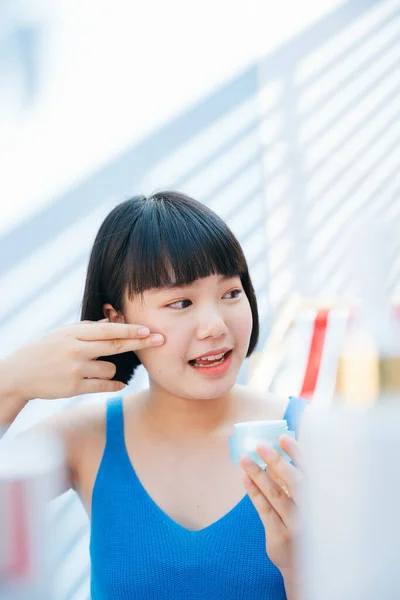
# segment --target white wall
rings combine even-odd
[[[260,0],[249,0],[245,3],[225,0],[198,2],[149,0],[145,2],[120,0],[114,2],[90,0],[79,1],[59,0],[8,0],[0,10],[3,23],[3,44],[10,46],[13,28],[34,28],[38,39],[35,49],[37,77],[35,93],[29,105],[21,109],[21,65],[15,48],[3,62],[3,70],[13,67],[13,71],[3,78],[1,106],[8,119],[5,135],[0,135],[1,187],[2,209],[0,233],[31,213],[75,182],[84,178],[225,82],[257,59],[282,43],[337,4],[339,0],[309,1],[300,4],[284,0],[274,7]]]

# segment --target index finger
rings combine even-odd
[[[266,464],[268,473],[273,480],[279,485],[287,489],[290,495],[296,503],[297,497],[297,487],[302,478],[301,471],[291,464],[279,453],[266,445],[262,444],[257,447],[257,451],[259,455]]]
[[[303,465],[302,448],[300,444],[294,439],[287,435],[283,435],[280,439],[280,446],[288,455],[294,462],[298,468],[302,469]]]
[[[77,330],[77,339],[84,341],[92,341],[118,339],[141,339],[147,337],[150,332],[148,328],[140,325],[132,324],[97,322],[92,324],[81,324]]]

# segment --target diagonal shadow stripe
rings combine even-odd
[[[87,581],[90,576],[90,567],[87,567],[75,581],[73,585],[69,588],[66,594],[64,595],[63,600],[74,600],[76,594],[80,589]]]
[[[241,166],[232,173],[216,186],[208,194],[203,197],[203,202],[208,205],[221,193],[227,188],[233,185],[233,183],[243,175],[250,167],[260,165],[260,151],[258,150],[245,160]],[[261,165],[260,167],[260,177],[261,175]],[[234,204],[237,204],[236,199]]]
[[[330,219],[334,216],[338,209],[338,205],[334,206],[335,207],[330,206],[321,214],[318,217],[310,227],[310,235],[312,236],[314,231],[321,229],[324,223],[329,223]],[[356,192],[359,187],[368,180],[371,175],[371,171],[363,174],[353,182],[348,190],[346,191],[345,195],[340,198],[340,205],[351,199],[352,195]],[[395,141],[390,144],[389,148],[385,148],[384,152],[375,163],[376,168],[377,167],[384,163],[390,155],[398,150],[400,139],[398,136]],[[372,197],[368,194],[368,198]],[[397,167],[397,173],[398,171],[398,165]]]
[[[52,204],[42,209],[28,220],[19,224],[0,238],[0,277],[15,266],[28,254],[37,250],[41,245],[71,226],[79,219],[91,212],[100,202],[109,197],[123,197],[142,180],[143,175],[150,167],[215,121],[219,119],[248,98],[255,95],[258,83],[256,66],[252,66],[194,107],[169,123],[92,176],[85,182],[57,198]]]
[[[209,167],[222,155],[229,151],[245,137],[251,133],[257,131],[261,121],[257,119],[251,121],[246,127],[241,130],[234,136],[218,148],[218,151],[210,153],[204,160],[199,162],[175,181],[174,184],[177,188],[183,187],[190,179]]]
[[[377,64],[382,57],[390,55],[390,51],[395,47],[398,40],[398,35],[395,35],[386,46],[374,54],[374,56],[368,60],[355,66],[354,70],[341,81],[336,84],[328,93],[320,98],[303,112],[301,114],[301,119],[307,120],[326,107],[336,95],[339,88],[341,92],[346,93],[349,86],[361,76],[366,73]],[[360,94],[356,95],[354,99],[350,100],[346,106],[350,106],[360,100],[360,96],[366,96],[369,92],[374,90],[376,86],[367,86],[362,89]],[[391,70],[396,70],[396,63],[386,69],[383,74]]]
[[[14,318],[33,302],[37,300],[40,296],[56,285],[80,266],[87,261],[88,257],[87,253],[81,255],[77,258],[61,271],[57,272],[33,293],[25,297],[9,311],[0,318],[0,329],[8,321]]]
[[[61,196],[27,220],[19,224],[0,238],[0,277],[19,262],[28,252],[33,252],[44,243],[71,225],[78,219],[87,214],[105,197],[125,197],[136,181],[135,189],[142,178],[143,174],[155,163],[213,122],[224,116],[227,112],[257,92],[260,83],[280,77],[285,70],[292,71],[293,65],[298,64],[299,60],[342,29],[344,21],[348,23],[354,21],[368,10],[378,4],[380,0],[364,0],[363,3],[349,2],[341,6],[311,27],[283,46],[262,59],[261,67],[253,65],[192,108],[157,131],[92,176],[86,181]]]
[[[336,116],[335,121],[337,121],[347,113],[349,109],[355,108],[358,104],[362,104],[363,100],[381,84],[390,79],[390,76],[397,72],[399,67],[398,65],[394,65],[379,75],[379,76],[371,85],[346,106],[346,109],[342,110],[340,114]],[[341,148],[341,146],[351,138],[354,133],[356,133],[366,124],[373,113],[378,112],[381,107],[389,102],[392,98],[396,98],[399,94],[399,87],[397,87],[378,102],[374,108],[358,123],[352,128],[349,132],[335,147],[330,149],[330,153],[332,154]],[[313,137],[313,139],[305,143],[305,148],[311,148],[326,131]],[[311,175],[318,169],[325,164],[327,158],[323,157],[312,169],[310,172]],[[340,122],[338,124],[340,127]]]
[[[361,46],[369,41],[372,33],[374,35],[385,29],[386,27],[391,25],[394,18],[396,18],[400,15],[400,11],[397,9],[388,16],[378,23],[373,25],[373,26],[367,33],[351,44],[342,52],[339,51],[335,58],[323,64],[324,66],[303,83],[299,86],[302,91],[312,86],[313,84],[318,83],[318,80],[326,75],[334,68],[341,63],[354,52],[360,49]],[[380,49],[374,57],[382,54]]]
[[[373,199],[384,194],[386,189],[392,183],[394,178],[398,172],[398,167],[396,166],[384,179],[384,181],[380,181],[369,193],[365,198],[361,205],[361,208],[369,205]],[[327,244],[326,243],[316,257],[310,260],[310,269],[315,270],[319,264],[322,264],[331,251],[331,245]],[[382,214],[394,202],[392,198],[390,198],[385,202],[379,204],[379,212]],[[381,160],[382,163],[387,159],[388,153],[386,153]],[[347,197],[342,200],[340,206],[346,203]],[[352,222],[347,222],[347,227],[352,227]],[[360,210],[357,206],[354,212]],[[400,141],[399,137],[398,141]]]
[[[371,9],[380,4],[381,0],[363,0],[363,2],[358,2],[351,0],[344,3],[311,26],[303,31],[297,36],[289,41],[288,43],[262,58],[261,73],[261,84],[266,80],[281,79],[283,73],[292,71],[294,66],[298,65],[304,57],[314,51],[343,30],[343,24],[349,25],[365,14]]]
[[[372,135],[372,140],[370,140],[367,148],[362,148],[351,160],[347,165],[335,172],[319,191],[308,198],[307,203],[311,208],[314,205],[317,199],[323,197],[329,190],[333,186],[350,172],[354,167],[365,155],[367,150],[372,147],[371,141],[375,144],[382,139],[384,139],[391,127],[400,121],[400,111],[398,111],[396,115],[387,121],[379,131],[379,132]],[[339,146],[339,148],[353,138],[358,132],[353,130]],[[369,114],[365,121],[360,129],[360,131],[371,122],[372,114]],[[324,164],[329,163],[329,154],[328,158],[324,160]],[[313,175],[317,169],[316,167],[312,172]],[[397,97],[393,94],[394,99]],[[386,103],[382,103],[385,107]]]
[[[90,527],[88,522],[81,526],[68,541],[59,554],[55,559],[55,564],[62,565],[63,559],[68,556],[80,541],[88,534]]]
[[[341,119],[347,115],[354,108],[361,104],[365,98],[367,96],[375,90],[379,84],[385,81],[387,77],[397,71],[399,65],[394,65],[385,70],[380,73],[379,77],[374,80],[372,84],[364,88],[362,92],[353,97],[346,105],[346,106],[331,118],[324,121],[323,128],[320,129],[305,142],[305,147],[310,147],[337,124],[340,124]],[[305,114],[304,119],[312,119],[316,111],[311,111],[306,116]],[[387,51],[391,48],[389,47],[384,49]],[[335,95],[334,94],[328,98],[330,99]]]

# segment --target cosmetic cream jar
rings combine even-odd
[[[279,440],[282,435],[287,435],[295,439],[295,433],[289,430],[287,424],[287,420],[270,420],[266,421],[253,421],[234,424],[234,434],[228,437],[229,447],[231,459],[238,465],[240,455],[247,455],[256,463],[261,467],[265,467],[265,462],[261,459],[256,450],[257,446],[261,444],[265,444],[276,451],[290,462],[290,457],[282,450],[279,444]]]

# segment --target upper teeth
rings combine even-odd
[[[195,360],[204,360],[213,361],[221,359],[223,357],[225,353],[220,353],[222,354],[208,356],[206,357],[201,357]]]

